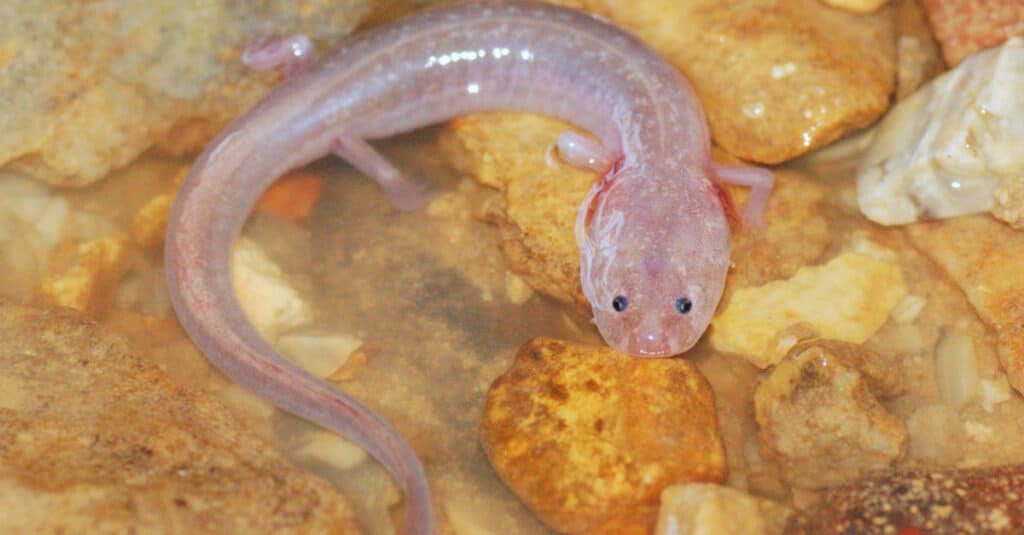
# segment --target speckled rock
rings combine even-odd
[[[0,531],[7,533],[118,533],[141,532],[182,533],[359,533],[348,502],[326,482],[292,466],[217,403],[195,391],[173,383],[164,372],[133,354],[122,339],[107,332],[70,309],[37,309],[0,302],[0,445]]]
[[[927,15],[918,0],[900,0],[894,4],[897,12],[897,31],[898,35],[897,48],[897,78],[895,99],[899,101],[908,96],[927,81],[944,71],[946,67],[939,48],[927,19]]]
[[[1024,485],[1024,465],[1011,465],[1002,467],[955,470],[922,470],[882,473],[829,491],[820,505],[793,519],[785,532],[792,535],[819,535],[861,533],[928,534],[1015,534],[1024,531],[1024,505],[1020,493]]]
[[[1012,36],[1024,36],[1024,4],[1017,0],[920,0],[928,13],[930,21],[947,63],[954,66],[973,53],[999,44]]]
[[[902,455],[907,439],[907,431],[902,421],[887,411],[877,398],[897,396],[903,389],[899,371],[880,367],[880,358],[857,346],[833,341],[817,340],[797,345],[758,387],[753,399],[762,451],[780,464],[782,479],[796,487],[810,489],[834,486],[868,471],[887,467]]]
[[[998,339],[999,358],[1011,385],[1018,391],[1024,394],[1024,233],[1016,231],[988,216],[977,215],[908,226],[908,233],[917,248],[941,266],[964,292],[980,318],[997,332]]]
[[[491,207],[489,217],[500,225],[503,250],[511,269],[519,274],[534,288],[588,315],[591,309],[580,289],[578,251],[573,230],[579,206],[597,175],[562,163],[549,152],[558,135],[570,127],[561,121],[526,114],[494,113],[475,115],[453,121],[440,137],[441,150],[461,174],[504,192],[504,201]],[[795,273],[797,269],[819,258],[831,240],[824,204],[825,189],[818,183],[793,170],[780,170],[776,173],[776,187],[766,209],[764,229],[736,229],[733,242],[734,267],[727,281],[727,294],[732,288],[759,284]],[[747,189],[726,186],[738,207],[747,201]],[[724,163],[739,164],[736,159],[716,150],[714,156]]]
[[[693,481],[718,482],[725,478],[725,453],[719,435],[713,395],[708,382],[691,362],[683,359],[636,359],[605,348],[590,347],[539,337],[521,348],[512,367],[489,388],[480,434],[485,451],[499,476],[543,521],[560,532],[587,534],[648,534],[656,524],[660,491],[669,485]]]
[[[611,20],[637,33],[688,76],[705,106],[715,142],[737,157],[764,163],[779,163],[826,144],[875,120],[886,111],[894,87],[896,67],[896,39],[893,8],[885,7],[865,16],[823,6],[819,0],[757,1],[681,0],[592,0],[587,4],[599,11],[604,9]]]
[[[325,45],[350,32],[367,12],[367,0],[314,1],[290,2],[275,0],[256,4],[223,0],[187,4],[168,0],[149,2],[41,2],[29,0],[11,0],[0,3],[0,118],[0,164],[57,185],[79,186],[89,184],[153,147],[177,154],[196,150],[240,112],[248,108],[272,86],[278,75],[253,73],[238,60],[243,47],[259,38],[303,32]]]

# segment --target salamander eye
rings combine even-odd
[[[692,301],[688,298],[684,297],[681,297],[676,300],[675,305],[676,310],[681,314],[687,314],[692,309],[693,305]]]
[[[620,312],[624,311],[628,306],[628,298],[624,296],[620,295],[614,298],[612,302],[612,306],[615,311]]]

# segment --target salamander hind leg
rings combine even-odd
[[[397,169],[371,146],[363,140],[352,137],[340,137],[335,144],[334,153],[347,161],[355,168],[375,180],[392,205],[401,211],[415,211],[425,206],[429,201],[432,195],[432,190],[429,186],[409,180]]]
[[[713,179],[717,182],[750,187],[750,195],[743,210],[743,220],[745,225],[755,227],[763,226],[763,215],[774,184],[774,175],[766,169],[755,167],[743,167],[722,165],[713,163],[712,168],[714,175]]]
[[[289,77],[306,70],[315,60],[315,46],[305,35],[300,34],[270,41],[261,40],[248,45],[241,56],[241,61],[250,68],[259,71],[265,71],[283,67],[285,76]]]
[[[610,154],[604,146],[594,140],[573,132],[567,131],[560,134],[557,141],[557,145],[560,158],[567,163],[574,166],[602,173],[608,170],[615,161],[614,155]]]

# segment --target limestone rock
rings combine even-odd
[[[661,491],[669,485],[692,481],[719,482],[726,476],[725,454],[719,434],[713,394],[707,381],[692,363],[683,359],[637,359],[603,348],[585,346],[538,337],[521,348],[512,367],[490,387],[481,428],[481,440],[493,467],[506,484],[546,523],[560,532],[587,534],[648,534],[654,526]]]
[[[367,0],[264,2],[257,10],[249,3],[222,0],[187,4],[168,0],[149,2],[40,2],[29,0],[11,0],[0,3],[0,131],[0,164],[57,185],[86,186],[153,147],[178,155],[195,150],[270,89],[278,76],[255,74],[237,60],[245,46],[260,38],[303,32],[322,44],[332,42],[351,31],[367,12]]]
[[[866,16],[823,7],[818,0],[756,1],[686,0],[651,0],[640,3],[627,0],[591,0],[587,5],[607,10],[609,19],[636,33],[687,75],[701,99],[708,116],[714,141],[728,152],[746,160],[772,164],[782,162],[812,150],[873,122],[887,110],[896,75],[896,42],[894,10],[888,6]]]
[[[1019,119],[1024,107],[1024,38],[1014,38],[1001,47],[975,55],[897,104],[878,126],[871,144],[860,164],[857,175],[858,204],[865,217],[885,225],[904,224],[923,219],[942,218],[987,211],[992,208],[995,189],[1005,180],[1017,179],[1024,174],[1024,156],[1019,148],[1024,142],[1024,126]],[[1018,204],[1003,208],[1010,211],[1024,209]]]
[[[755,497],[733,488],[721,485],[692,483],[669,487],[662,492],[657,535],[681,535],[685,534],[722,535],[742,534],[747,535],[782,535],[787,521],[792,512],[789,508],[770,500]]]
[[[774,350],[780,336],[795,325],[805,325],[825,338],[857,343],[863,343],[887,321],[892,311],[907,295],[906,285],[899,266],[889,261],[856,252],[846,252],[821,265],[801,268],[789,279],[770,282],[761,286],[736,289],[711,323],[710,342],[717,350],[741,354],[756,365],[763,368],[778,362],[788,348],[780,352]]]
[[[755,391],[754,404],[762,449],[780,464],[782,479],[797,488],[812,489],[837,485],[868,470],[884,468],[902,455],[908,434],[902,421],[887,411],[877,398],[894,396],[902,392],[899,370],[879,369],[877,357],[856,346],[832,341],[813,341],[798,345],[772,372]]]
[[[0,444],[0,510],[0,531],[7,533],[159,532],[170,533],[358,533],[349,504],[328,483],[294,467],[230,415],[225,408],[204,395],[173,383],[163,371],[134,355],[125,342],[69,309],[37,309],[0,302]]]

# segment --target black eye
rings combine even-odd
[[[685,297],[681,297],[676,300],[675,305],[676,310],[681,314],[687,314],[692,308],[693,304],[691,300]]]
[[[628,306],[628,300],[625,296],[619,295],[614,298],[612,302],[612,306],[615,311],[620,312],[624,311]]]

